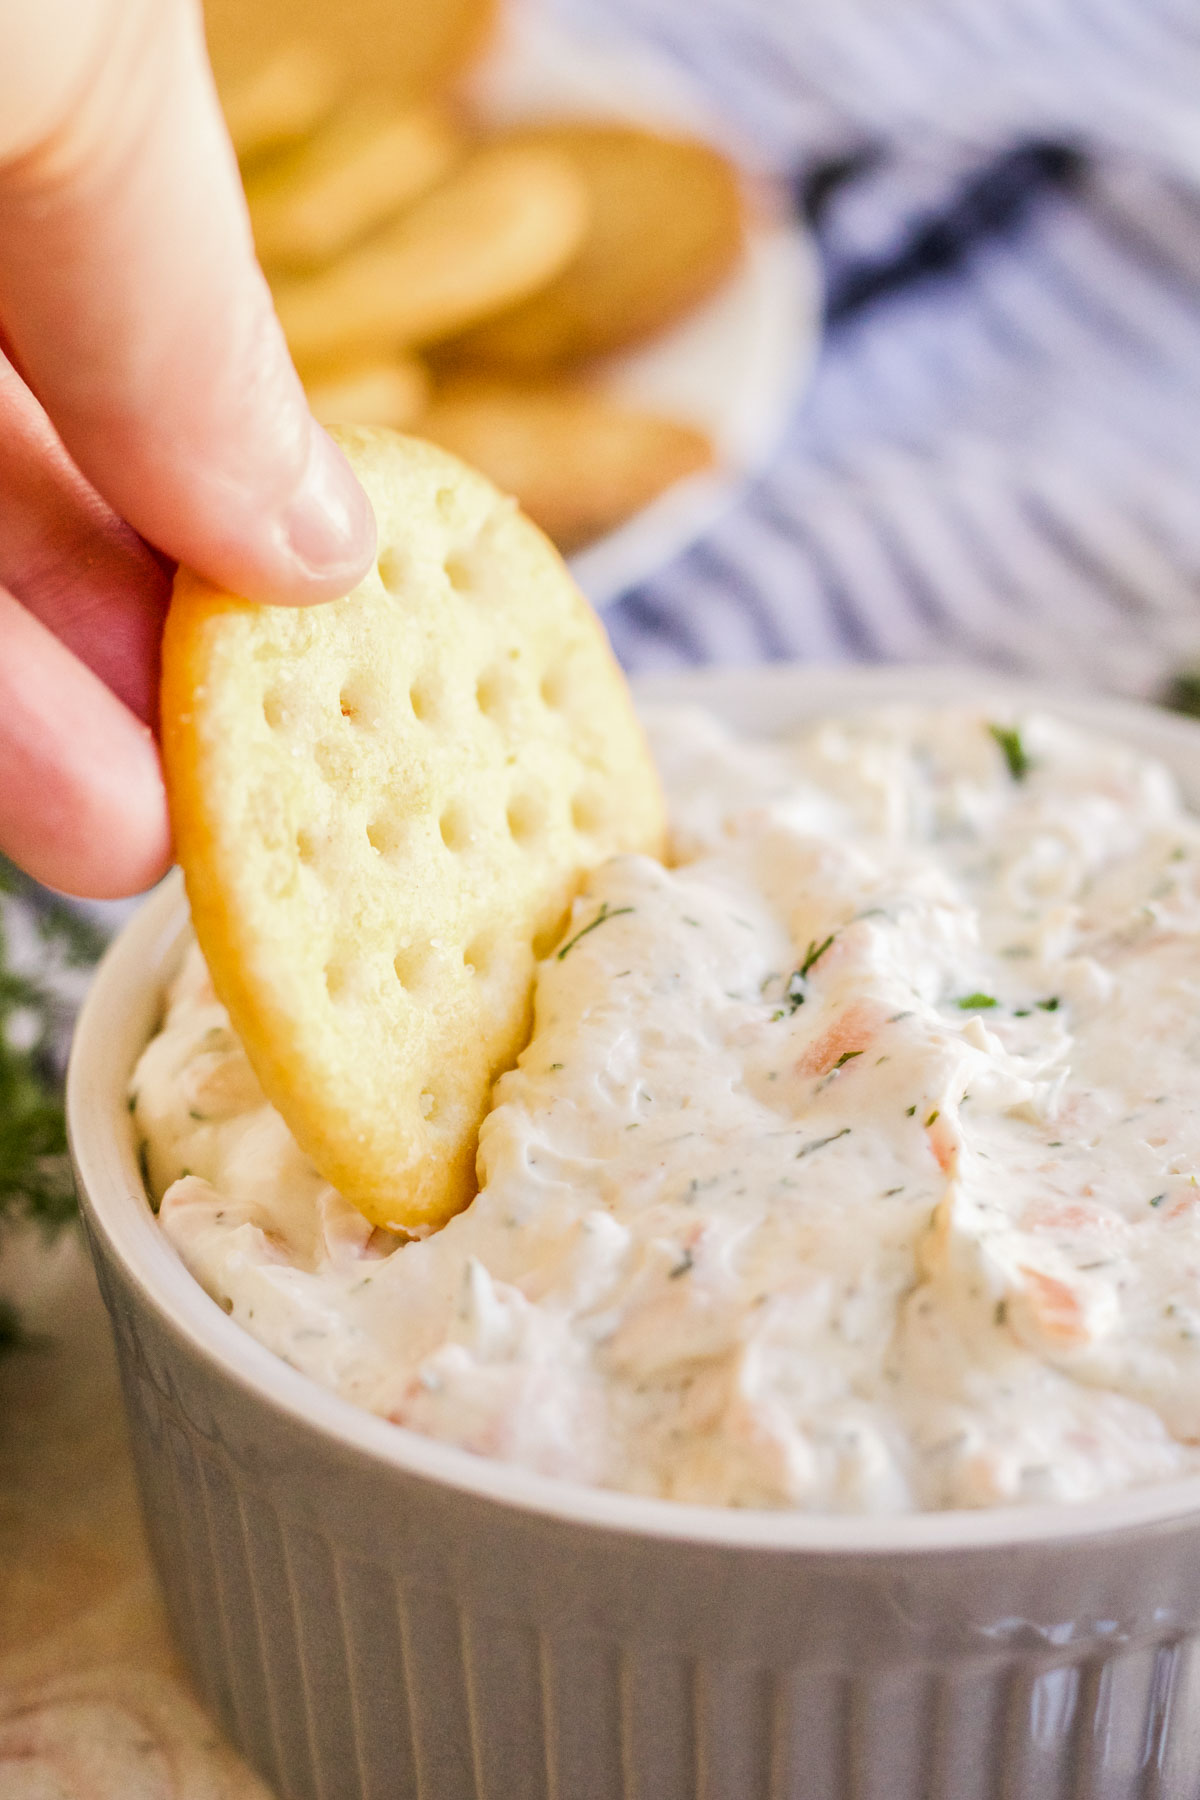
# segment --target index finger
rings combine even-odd
[[[208,71],[198,10],[181,0],[41,0],[38,6],[0,8],[0,313],[24,372],[77,464],[105,499],[151,543],[225,587],[258,598],[301,603],[343,594],[360,578],[375,551],[371,508],[339,451],[312,420],[257,265],[234,160]],[[48,53],[56,33],[68,71],[65,78]]]

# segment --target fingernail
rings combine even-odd
[[[304,477],[285,514],[284,523],[289,549],[308,575],[326,580],[343,576],[350,586],[363,574],[374,552],[377,531],[371,505],[342,453],[321,427],[312,425],[309,458]]]

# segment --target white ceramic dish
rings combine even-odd
[[[116,1333],[148,1524],[178,1638],[204,1692],[231,1735],[290,1800],[844,1800],[1183,1800],[1200,1790],[1200,1478],[1148,1488],[1081,1505],[865,1519],[696,1508],[560,1483],[426,1440],[359,1411],[302,1377],[241,1331],[191,1279],[148,1212],[124,1101],[130,1069],[156,1021],[186,914],[175,882],[148,901],[107,954],[81,1017],[69,1077],[69,1129],[89,1236]],[[747,731],[770,735],[810,717],[898,698],[949,699],[980,691],[1028,699],[1161,756],[1200,808],[1200,725],[1132,704],[1061,698],[960,672],[776,670],[709,672],[646,684],[649,698],[702,701]]]
[[[572,558],[572,571],[593,604],[601,608],[663,565],[717,520],[774,452],[814,363],[820,335],[820,275],[812,239],[790,214],[787,198],[768,179],[747,175],[753,218],[744,263],[718,293],[673,329],[608,364],[601,384],[626,399],[701,426],[715,445],[715,469],[677,484],[646,508]],[[506,8],[502,35],[472,79],[470,92],[483,111],[498,121],[540,117],[602,117],[628,120],[661,130],[682,129],[718,143],[745,168],[747,153],[675,66],[646,46],[610,28],[590,34],[561,24],[544,5],[513,4]]]

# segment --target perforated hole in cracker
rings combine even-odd
[[[406,834],[406,823],[388,815],[371,820],[366,827],[366,838],[371,849],[383,856],[391,855],[401,848]]]
[[[539,686],[539,694],[543,703],[548,709],[556,711],[564,707],[568,699],[568,689],[567,674],[564,667],[553,665],[542,674]]]
[[[548,809],[544,797],[531,791],[516,794],[506,808],[506,820],[509,832],[515,842],[521,846],[529,845],[542,834],[548,822]]]
[[[425,673],[413,683],[409,691],[409,699],[414,716],[423,723],[435,724],[446,711],[447,691],[445,681],[437,674]]]
[[[484,980],[490,974],[495,961],[499,945],[498,939],[493,932],[483,932],[473,939],[464,952],[464,965],[479,978]]]
[[[452,589],[460,593],[470,593],[475,585],[473,570],[467,559],[457,555],[451,555],[446,558],[444,565],[445,573]]]
[[[474,819],[470,808],[465,802],[454,802],[444,810],[439,821],[439,833],[447,849],[454,853],[459,853],[469,848],[475,837]]]
[[[386,546],[379,554],[377,565],[380,580],[385,590],[394,597],[400,595],[404,589],[409,578],[409,560],[402,551],[393,546]]]
[[[428,944],[411,943],[400,947],[393,960],[394,973],[401,986],[411,994],[418,995],[426,988],[435,969],[438,953]]]
[[[504,666],[491,666],[483,672],[476,683],[476,701],[481,714],[496,722],[504,722],[510,715],[517,696],[516,681],[510,669]]]
[[[356,672],[343,681],[338,698],[339,709],[343,717],[354,724],[370,728],[380,725],[384,709],[383,698],[375,675],[365,672]]]
[[[574,796],[571,803],[571,819],[575,830],[583,835],[590,835],[602,829],[610,820],[610,810],[604,797],[594,790],[582,789]]]

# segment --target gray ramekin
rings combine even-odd
[[[1200,1478],[1150,1487],[1085,1505],[874,1519],[693,1508],[555,1482],[427,1440],[355,1409],[309,1381],[242,1332],[189,1276],[147,1208],[125,1104],[128,1075],[158,1016],[186,913],[176,880],[148,900],[105,957],[80,1020],[69,1078],[69,1128],[88,1235],[114,1328],[149,1532],[177,1637],[203,1694],[233,1740],[288,1800],[882,1800],[1193,1800],[1200,1787]],[[654,698],[703,700],[746,728],[767,733],[822,712],[898,698],[955,698],[981,689],[981,678],[958,672],[779,670],[696,675],[644,687]],[[1075,701],[989,681],[985,691],[1037,702],[1150,749],[1174,766],[1192,803],[1200,805],[1200,727],[1134,705]]]

